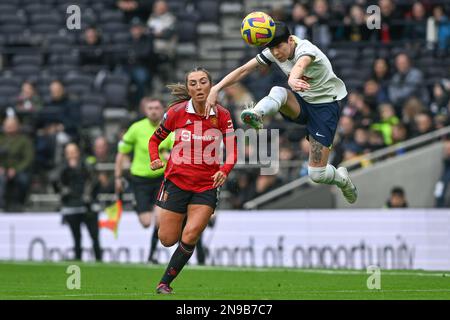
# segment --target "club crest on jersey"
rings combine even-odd
[[[218,127],[218,121],[217,117],[213,116],[211,118],[210,116],[210,121],[212,126],[214,127]]]

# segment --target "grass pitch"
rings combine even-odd
[[[284,299],[289,300],[317,300],[330,299],[339,300],[356,299],[360,300],[373,299],[450,299],[450,272],[402,271],[381,271],[381,290],[369,290],[366,285],[369,275],[363,271],[355,270],[281,269],[205,267],[187,266],[172,285],[176,294],[163,296],[154,294],[155,288],[166,266],[122,264],[70,263],[18,263],[0,262],[0,300],[24,299],[31,300],[39,299],[48,300],[73,299],[91,300],[120,299],[168,300],[181,299],[203,300],[207,299],[234,300]],[[70,264],[77,264],[81,271],[81,289],[68,290],[66,284],[70,274],[65,273]]]

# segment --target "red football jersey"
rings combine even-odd
[[[202,192],[213,188],[213,175],[220,170],[228,175],[236,163],[237,155],[236,139],[232,120],[228,110],[219,105],[217,115],[212,109],[208,119],[196,113],[191,100],[173,105],[165,114],[159,127],[149,141],[149,151],[151,161],[159,158],[158,145],[171,132],[175,131],[175,140],[165,172],[165,178],[171,181],[181,189],[196,192]],[[222,142],[226,145],[227,158],[221,168],[220,161]]]

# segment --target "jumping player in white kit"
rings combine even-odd
[[[245,64],[232,71],[213,87],[207,99],[205,114],[209,114],[211,108],[216,108],[218,93],[223,89],[239,81],[259,67],[267,68],[274,63],[288,76],[288,83],[291,90],[277,86],[273,87],[268,95],[259,101],[256,105],[252,105],[241,113],[241,120],[255,129],[261,129],[263,125],[263,117],[267,115],[273,115],[280,112],[284,119],[306,126],[310,145],[308,175],[313,182],[324,184],[333,184],[340,188],[346,200],[350,203],[354,203],[357,199],[357,189],[351,180],[345,167],[336,168],[327,162],[340,116],[340,107],[338,102],[348,94],[345,85],[334,73],[330,61],[320,49],[307,40],[302,40],[292,35],[286,25],[281,22],[276,22],[275,35],[262,52]]]

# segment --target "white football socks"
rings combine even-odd
[[[281,106],[285,105],[287,101],[288,94],[286,89],[282,87],[276,86],[271,88],[271,90],[268,96],[267,96],[262,99],[255,105],[254,110],[262,116],[269,115],[274,115],[280,110]]]
[[[337,186],[341,189],[346,183],[345,177],[341,176],[334,166],[328,163],[326,167],[312,167],[308,166],[308,174],[311,180],[317,183],[328,184],[332,184]]]

